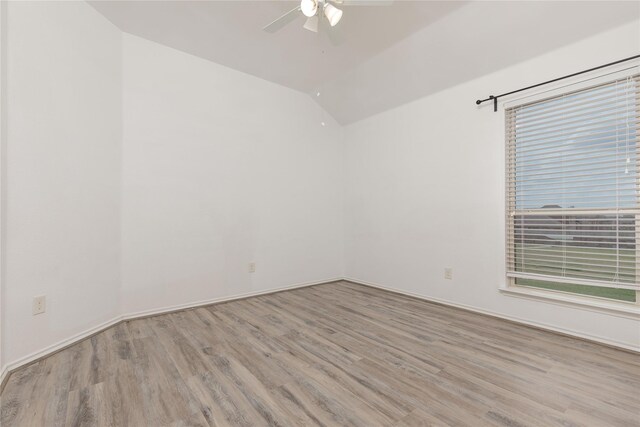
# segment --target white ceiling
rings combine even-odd
[[[94,7],[124,31],[309,94],[320,90],[322,96],[313,98],[341,123],[346,124],[531,57],[640,17],[640,2],[585,1],[555,2],[499,1],[495,2],[417,1],[396,0],[392,6],[372,6],[344,7],[344,15],[337,27],[344,42],[337,46],[332,45],[324,34],[318,35],[303,29],[304,17],[300,17],[279,32],[270,35],[260,29],[298,3],[288,1],[91,1]]]

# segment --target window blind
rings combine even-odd
[[[506,109],[507,161],[507,277],[530,279],[551,282],[639,290],[640,255],[640,74],[528,104]]]

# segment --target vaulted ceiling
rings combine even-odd
[[[535,1],[486,1],[470,2],[448,1],[396,1],[390,6],[345,6],[342,20],[334,29],[342,42],[335,46],[323,32],[316,34],[303,29],[303,15],[275,34],[262,31],[262,27],[298,4],[290,1],[95,1],[90,4],[124,31],[309,94],[341,123],[347,124],[589,36],[632,20],[640,22],[640,2],[586,1],[551,2]],[[580,64],[586,67],[599,64]]]

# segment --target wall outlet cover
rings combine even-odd
[[[453,269],[451,268],[445,268],[444,273],[444,278],[448,280],[452,280],[453,276]]]
[[[42,295],[43,296],[37,296],[33,298],[32,310],[32,314],[35,315],[44,313],[46,310],[46,296]]]

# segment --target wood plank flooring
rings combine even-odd
[[[1,427],[68,426],[367,426],[425,426],[429,425],[508,426],[640,426],[640,355],[515,324],[509,322],[350,283],[344,281],[225,303],[123,323],[12,374],[1,396]]]

